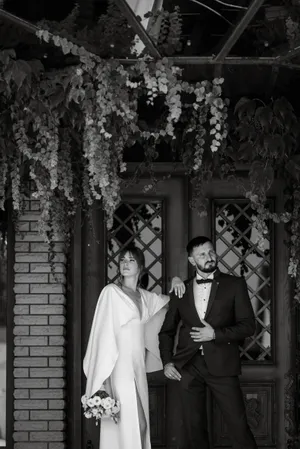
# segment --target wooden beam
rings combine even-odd
[[[260,57],[256,58],[250,57],[226,57],[222,63],[222,64],[227,65],[253,66],[274,66],[283,67],[296,70],[300,70],[300,64],[292,64],[288,62],[280,62],[277,58],[273,57]],[[174,63],[174,65],[182,66],[191,65],[213,65],[211,66],[221,64],[212,57],[178,57],[169,57],[168,59]],[[127,59],[123,62],[128,61]]]
[[[286,64],[281,63],[274,57],[256,57],[258,58],[250,57],[226,57],[222,64],[229,65],[256,65],[258,66],[265,65],[269,66],[270,65],[290,66],[291,64],[284,63]],[[221,64],[212,56],[203,56],[205,57],[197,56],[178,56],[174,57],[168,57],[168,60],[173,62],[174,64],[182,66],[185,65],[212,65],[212,66]],[[138,61],[137,59],[131,58],[119,59],[122,64],[132,64]],[[294,67],[298,65],[293,64]]]
[[[31,34],[34,34],[38,40],[37,33],[41,28],[25,20],[6,11],[0,8],[0,19],[3,19],[9,22],[18,27],[23,28],[23,29]],[[97,48],[96,48],[88,43],[84,45],[85,49],[90,52],[97,56],[99,56],[97,52]],[[82,45],[78,41],[77,43],[75,37],[72,42],[78,45]],[[50,40],[51,41],[47,44],[53,47],[54,43]],[[76,57],[73,58],[76,59]],[[68,57],[70,56],[69,54]]]
[[[241,19],[237,24],[228,38],[221,49],[219,53],[215,58],[216,62],[222,62],[227,56],[242,34],[256,14],[264,2],[264,0],[253,0],[251,4]]]
[[[154,162],[151,164],[155,174],[159,176],[167,175],[171,173],[173,175],[181,175],[186,174],[186,170],[182,163],[176,162]],[[126,163],[127,169],[122,176],[126,179],[130,175],[134,173],[137,169],[141,169],[141,174],[146,177],[149,172],[150,171],[148,167],[139,163],[131,162]],[[244,163],[235,163],[235,167],[238,172],[242,172],[249,171],[250,167],[250,164]]]
[[[152,57],[157,59],[162,58],[157,48],[142,25],[133,11],[128,4],[126,0],[116,0],[116,3],[125,16],[129,24],[133,29],[139,37]]]
[[[278,57],[260,57],[256,58],[248,57],[226,57],[221,64],[218,60],[212,56],[198,57],[200,56],[180,56],[178,57],[169,57],[168,59],[173,62],[174,65],[182,66],[191,65],[218,65],[222,64],[227,65],[239,65],[244,66],[252,65],[261,66],[273,66],[284,67],[296,70],[300,70],[300,64],[292,64],[287,61]],[[39,31],[40,28],[0,8],[0,20],[1,18],[21,27],[30,33],[35,34]],[[119,62],[125,65],[133,64],[137,62],[137,59],[131,58],[119,59]],[[297,47],[291,51],[297,51],[297,55],[299,50]],[[97,54],[94,48],[90,50]]]
[[[120,3],[125,4],[124,13],[129,23],[140,38],[143,42],[148,50],[151,56],[157,58],[161,58],[160,54],[145,30],[129,6],[127,5],[126,0],[118,0],[120,8],[124,10]],[[8,21],[15,25],[20,27],[32,34],[36,34],[40,29],[40,28],[33,24],[0,8],[0,18]],[[93,47],[93,50],[89,50],[97,54],[97,49]],[[91,49],[91,46],[88,47]],[[126,7],[126,14],[125,12]]]
[[[300,45],[297,46],[293,48],[294,49],[289,50],[285,53],[276,57],[278,61],[282,62],[287,61],[299,55],[300,55]]]
[[[30,33],[35,34],[40,30],[40,28],[23,19],[8,12],[3,9],[0,8],[0,18],[4,19],[12,23],[13,24],[22,28]]]
[[[286,68],[292,70],[300,70],[300,64],[293,64],[286,62],[279,62],[276,58],[272,57],[262,57],[258,58],[246,57],[226,57],[222,64],[218,63],[211,57],[182,57],[178,57],[168,57],[168,60],[171,61],[174,65],[182,67],[189,66],[196,66],[207,65],[216,66],[220,65],[237,66],[268,66]],[[128,59],[119,59],[119,62],[124,65],[128,65],[135,64],[139,59]],[[216,76],[220,76],[220,72],[218,69],[215,73]]]

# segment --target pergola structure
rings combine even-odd
[[[217,76],[221,75],[223,66],[270,66],[275,69],[281,67],[287,67],[294,70],[300,70],[300,62],[296,63],[290,62],[300,54],[300,44],[291,49],[289,48],[283,52],[273,56],[264,57],[238,56],[240,57],[230,56],[230,52],[241,37],[260,9],[264,5],[264,0],[252,0],[249,6],[245,8],[243,13],[235,25],[230,30],[217,54],[213,54],[209,56],[177,56],[168,58],[177,65],[181,66],[192,65],[196,66],[207,65],[213,66],[215,75]],[[129,24],[139,37],[145,46],[147,53],[156,60],[162,57],[156,45],[142,25],[139,19],[134,13],[128,4],[126,0],[115,0],[127,19]],[[39,28],[33,24],[23,19],[0,8],[0,18],[21,27],[28,32],[35,34]],[[119,61],[126,64],[133,63],[136,59],[127,59]],[[93,50],[97,55],[97,48]]]

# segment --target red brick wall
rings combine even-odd
[[[54,279],[50,268],[48,247],[36,230],[39,217],[38,205],[37,201],[30,201],[25,215],[21,217],[19,232],[16,236],[15,247],[14,286],[15,297],[14,316],[14,406],[14,449],[65,449],[64,421],[65,417],[65,331],[66,317],[65,304],[66,260],[63,250],[62,242],[57,239],[55,246],[55,270],[59,280]]]

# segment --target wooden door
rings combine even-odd
[[[211,237],[215,243],[219,261],[220,270],[231,274],[245,277],[256,318],[257,327],[255,335],[247,340],[240,352],[243,366],[241,380],[249,423],[259,447],[281,449],[286,448],[287,431],[290,425],[289,377],[293,361],[293,346],[291,302],[291,293],[287,275],[288,261],[288,250],[284,243],[286,236],[283,225],[268,224],[268,232],[265,238],[263,250],[258,248],[256,240],[257,234],[252,226],[257,213],[251,207],[248,200],[241,196],[236,185],[221,181],[215,181],[206,187],[205,197],[209,199],[209,208],[207,216],[199,219],[196,213],[192,211],[190,223],[192,237],[202,233]],[[230,441],[224,418],[211,396],[209,401],[211,442],[213,448],[231,447]],[[283,183],[276,182],[269,193],[268,207],[272,210],[283,211]]]
[[[117,276],[117,259],[120,248],[133,240],[144,251],[148,268],[148,288],[157,292],[167,292],[169,281],[174,275],[187,276],[188,271],[185,247],[190,238],[203,234],[211,237],[215,242],[221,271],[245,276],[257,322],[257,330],[255,336],[247,340],[241,351],[243,369],[241,380],[249,422],[259,447],[284,449],[289,415],[289,404],[286,399],[289,370],[292,364],[292,349],[290,293],[287,277],[288,252],[284,244],[285,235],[283,225],[269,225],[264,252],[257,247],[255,232],[252,228],[255,212],[237,190],[236,186],[225,182],[213,182],[207,187],[206,196],[209,200],[208,216],[203,217],[188,208],[189,196],[185,178],[179,176],[159,183],[154,193],[144,188],[151,182],[146,178],[124,190],[122,203],[116,211],[113,229],[106,233],[101,212],[95,211],[93,225],[86,224],[83,242],[82,347],[85,351],[90,326],[99,292],[105,283],[114,281]],[[148,375],[149,384],[152,449],[185,449],[181,414],[176,385],[165,381],[163,372]],[[231,447],[224,418],[208,391],[208,408],[211,448]],[[82,449],[98,449],[99,429],[88,420],[82,420]],[[269,201],[269,207],[281,211],[283,202],[282,185],[274,185]]]

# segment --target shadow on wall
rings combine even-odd
[[[6,446],[6,440],[5,442],[6,434],[6,327],[0,325],[0,447]]]

